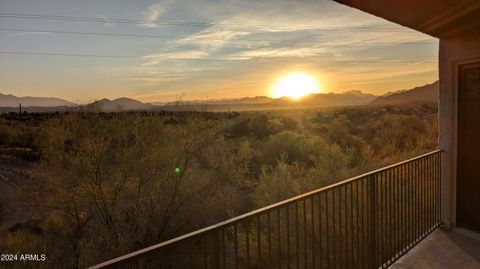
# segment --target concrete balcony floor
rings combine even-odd
[[[452,231],[446,231],[439,228],[434,231],[402,257],[393,264],[390,268],[395,269],[417,268],[448,269],[475,269],[480,268],[480,235],[466,230],[457,228]]]

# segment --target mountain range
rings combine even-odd
[[[126,110],[151,110],[157,107],[153,104],[147,103],[143,103],[137,100],[124,97],[113,100],[110,100],[106,98],[99,100],[87,105],[87,106],[92,107],[97,107],[101,110],[107,112]]]
[[[70,102],[59,98],[47,97],[32,97],[28,96],[24,97],[19,97],[12,95],[6,95],[0,93],[0,107],[18,107],[20,103],[25,107],[30,107],[34,106],[39,107],[47,107],[70,106],[75,106],[76,104]]]
[[[354,106],[367,105],[389,105],[405,104],[419,102],[438,102],[438,81],[433,83],[411,89],[390,92],[381,96],[377,96],[356,90],[349,91],[341,93],[326,93],[310,94],[298,100],[287,97],[273,98],[262,96],[233,99],[199,100],[170,102],[162,104],[156,103],[144,103],[134,99],[124,97],[112,100],[106,99],[102,99],[86,105],[77,105],[73,103],[59,98],[39,97],[18,97],[11,95],[0,94],[0,112],[17,111],[20,103],[26,111],[35,112],[40,112],[74,110],[80,108],[94,108],[106,112],[119,111],[148,110],[189,110],[212,111],[228,111],[259,110],[289,108],[314,107]]]
[[[420,102],[438,102],[439,96],[439,83],[437,80],[436,82],[422,86],[411,89],[406,90],[402,90],[394,92],[390,92],[373,100],[370,104],[373,105],[387,105],[385,104],[395,105],[411,103]]]

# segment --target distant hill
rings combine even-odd
[[[20,103],[24,107],[50,107],[75,106],[75,104],[59,98],[43,97],[32,97],[28,96],[24,97],[19,97],[12,95],[6,95],[0,93],[0,107],[18,107]]]
[[[397,91],[388,93],[373,100],[370,104],[373,105],[384,105],[388,104],[395,105],[412,103],[419,102],[438,102],[439,95],[438,86],[439,84],[437,80],[436,82],[422,86],[413,88],[413,89]]]
[[[146,110],[150,110],[155,108],[157,106],[147,103],[143,103],[137,100],[124,97],[116,99],[110,100],[105,98],[92,103],[87,105],[87,107],[93,107],[98,108],[102,111],[106,112],[119,111],[123,111]]]
[[[233,99],[217,99],[205,101],[199,100],[162,103],[146,103],[133,99],[124,97],[112,100],[106,99],[102,99],[86,105],[81,105],[77,106],[70,102],[57,98],[35,97],[16,97],[12,95],[6,95],[0,94],[0,112],[18,111],[18,104],[21,103],[25,110],[31,112],[40,111],[44,112],[72,110],[87,108],[95,108],[105,112],[120,111],[155,110],[185,110],[208,111],[229,111],[262,110],[293,108],[318,107],[353,106],[370,105],[383,105],[388,104],[397,105],[418,102],[438,102],[438,80],[437,82],[412,89],[393,92],[388,93],[382,96],[377,96],[356,90],[349,91],[341,93],[325,93],[311,94],[297,100],[287,97],[277,98],[277,99],[264,96],[249,97]]]
[[[37,112],[42,113],[61,112],[66,111],[74,111],[80,107],[78,106],[55,106],[45,107],[30,106],[26,107],[22,107],[22,111],[24,112],[33,113]],[[17,113],[19,111],[19,107],[17,106],[15,107],[0,107],[0,113],[4,113],[13,112]]]
[[[204,105],[206,104],[211,105],[215,105],[238,104],[262,104],[271,102],[274,99],[269,97],[263,96],[258,96],[254,97],[234,98],[217,99],[205,100],[180,101],[176,102],[158,103],[152,103],[156,105],[172,106],[176,106],[180,105],[185,106],[189,106]]]
[[[326,93],[311,94],[297,101],[287,97],[283,97],[275,101],[277,103],[286,105],[293,104],[300,106],[325,107],[344,106],[351,106],[364,105],[369,103],[377,97],[374,95],[362,93],[361,91],[356,91],[354,90],[341,93]]]
[[[362,93],[361,91],[349,91],[342,93],[327,93],[311,94],[300,99],[296,100],[286,97],[276,99],[264,96],[251,97],[234,99],[224,99],[204,101],[200,101],[170,102],[160,107],[161,109],[170,110],[178,109],[181,110],[193,110],[216,111],[225,111],[229,110],[233,111],[252,110],[262,110],[288,108],[315,107],[353,106],[367,104],[377,97],[374,95]]]
[[[221,104],[262,104],[271,102],[274,99],[266,96],[257,96],[255,97],[248,97],[233,99],[222,99],[214,101],[214,103]]]
[[[74,105],[74,104],[67,106],[66,105],[60,106],[24,106],[22,102],[23,111],[32,112],[39,112],[72,111],[80,110],[85,109],[97,109],[104,112],[125,111],[151,110],[159,107],[148,103],[143,103],[137,100],[123,97],[118,99],[110,100],[105,98],[86,105]],[[4,107],[0,106],[0,113],[11,112],[18,112],[18,104],[12,106]]]

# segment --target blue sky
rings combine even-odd
[[[0,92],[22,96],[54,96],[81,103],[103,98],[131,97],[150,102],[162,102],[177,99],[211,99],[269,95],[274,81],[286,73],[300,71],[318,78],[323,92],[337,92],[356,90],[377,94],[421,85],[435,81],[437,77],[438,40],[332,1],[310,0],[233,0],[229,1],[199,0],[185,1],[165,0],[159,1],[91,0],[0,0],[0,65]],[[64,16],[51,18],[34,19],[31,15]],[[72,55],[121,56],[119,57],[67,56]],[[14,54],[26,52],[36,54],[66,54],[62,55]]]

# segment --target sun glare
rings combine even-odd
[[[317,80],[313,77],[304,73],[299,72],[295,72],[286,75],[278,79],[273,86],[272,91],[272,95],[274,98],[285,97],[289,97],[294,99],[298,99],[306,95],[319,92],[319,88]]]

